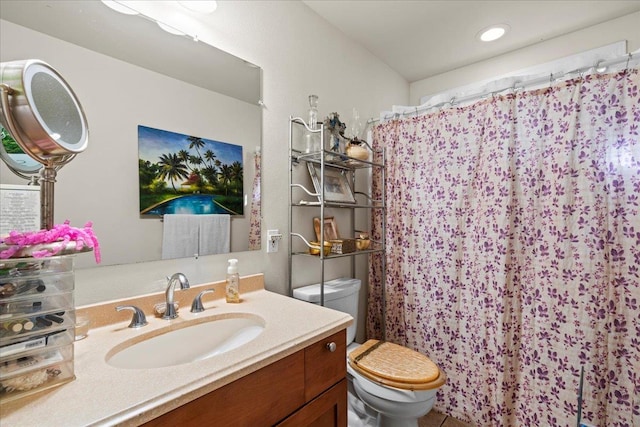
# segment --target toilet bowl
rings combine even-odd
[[[437,391],[446,381],[446,377],[431,360],[421,354],[402,346],[377,340],[370,340],[349,352],[347,369],[357,395],[365,404],[377,413],[375,426],[394,427],[418,427],[418,418],[428,413],[434,405]]]
[[[396,344],[374,340],[370,340],[361,345],[354,343],[358,312],[358,292],[360,288],[360,279],[341,278],[324,283],[324,299],[326,307],[348,313],[354,318],[354,322],[347,330],[347,371],[349,384],[348,409],[349,427],[371,426],[394,427],[418,427],[418,419],[428,413],[434,405],[437,391],[446,381],[446,376],[434,363],[425,356],[408,348]],[[316,284],[294,289],[293,296],[298,299],[318,304],[320,300],[320,285]]]

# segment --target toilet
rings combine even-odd
[[[347,328],[347,369],[349,385],[348,403],[349,407],[349,427],[370,426],[395,427],[417,427],[419,418],[428,413],[434,405],[437,391],[446,381],[446,376],[429,358],[408,348],[392,343],[375,340],[370,340],[363,344],[354,343],[358,316],[358,297],[361,284],[360,279],[340,278],[324,283],[324,305],[329,308],[348,313],[354,318],[353,324]],[[320,284],[315,284],[294,289],[293,296],[298,299],[320,305]]]

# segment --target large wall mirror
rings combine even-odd
[[[249,250],[252,193],[261,143],[262,109],[260,105],[261,87],[261,71],[259,67],[192,38],[169,34],[145,17],[120,14],[106,7],[98,0],[70,1],[21,1],[0,2],[0,60],[39,59],[48,63],[63,75],[82,103],[89,126],[89,147],[76,161],[66,166],[57,176],[55,200],[55,223],[67,220],[79,228],[90,220],[101,244],[103,265],[128,264],[162,259],[163,221],[140,215],[138,127],[142,126],[242,146],[244,214],[231,217],[231,252]],[[1,163],[0,182],[4,184],[27,184]],[[75,263],[79,269],[95,266],[92,256],[80,256]]]

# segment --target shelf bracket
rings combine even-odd
[[[321,195],[318,193],[313,193],[309,191],[306,187],[300,184],[294,184],[296,183],[292,184],[291,183],[291,187],[297,187],[301,188],[304,192],[311,196],[318,197]]]

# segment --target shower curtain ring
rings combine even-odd
[[[524,89],[524,83],[521,81],[515,81],[513,87],[514,91],[517,92]]]
[[[626,64],[625,67],[625,71],[628,71],[629,65],[632,55],[632,53],[628,53],[627,58]]]
[[[449,102],[451,106],[454,106],[456,102],[456,98],[454,95],[450,100]]]

